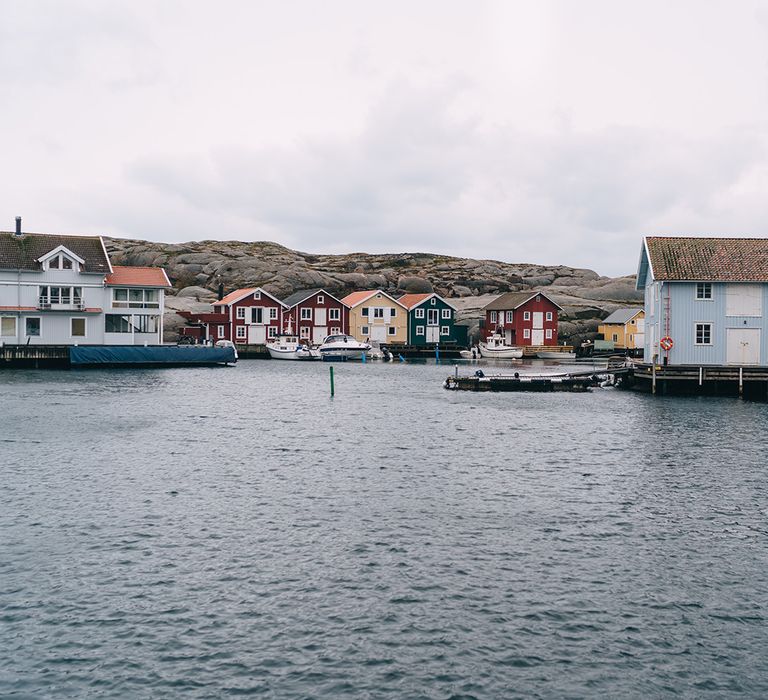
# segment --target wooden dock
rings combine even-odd
[[[66,368],[70,366],[69,346],[61,345],[27,345],[5,344],[0,347],[0,369],[27,368]]]
[[[662,395],[675,394],[695,394],[721,396],[736,396],[761,400],[768,400],[768,366],[722,366],[656,365],[648,363],[637,363],[633,365],[634,388],[654,394]]]

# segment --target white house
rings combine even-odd
[[[112,266],[101,237],[27,233],[21,232],[21,219],[16,218],[16,232],[0,232],[0,344],[70,345],[79,344],[161,344],[163,339],[164,291],[171,286],[163,268],[153,268]]]
[[[637,279],[637,288],[645,293],[645,360],[677,365],[768,365],[768,239],[726,238],[648,237],[643,241]]]

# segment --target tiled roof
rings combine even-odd
[[[612,313],[601,322],[603,324],[617,324],[621,325],[625,324],[644,310],[642,307],[632,307],[628,308],[618,309]]]
[[[424,293],[420,294],[405,294],[397,299],[404,306],[409,309],[410,309],[424,301],[434,295],[431,293]]]
[[[256,288],[242,288],[229,293],[220,300],[218,300],[212,304],[216,306],[223,305],[229,305],[235,302],[253,292],[256,291]]]
[[[110,270],[110,264],[100,236],[82,236],[51,234],[25,233],[20,237],[10,232],[0,232],[0,269],[41,270],[39,258],[62,245],[85,261],[82,271],[107,274]]]
[[[106,277],[106,284],[114,286],[124,285],[129,286],[152,287],[169,287],[171,286],[164,269],[155,267],[143,267],[113,266],[113,272]]]
[[[555,305],[558,309],[562,308],[543,292],[531,291],[525,291],[521,292],[508,292],[498,297],[485,306],[482,310],[513,310],[522,305],[535,296],[540,295]]]
[[[349,307],[353,307],[367,300],[380,290],[367,290],[365,291],[360,291],[351,293],[340,300]]]
[[[717,281],[764,282],[768,281],[768,239],[738,238],[650,237],[646,237],[646,244],[654,279],[676,281]]]

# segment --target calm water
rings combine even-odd
[[[227,369],[0,373],[0,697],[211,698],[246,695],[270,698],[304,698],[765,697],[768,693],[768,546],[767,407],[731,399],[658,399],[606,389],[588,394],[476,394],[447,392],[440,387],[450,365],[336,365],[337,396],[328,398],[328,365],[252,361]]]

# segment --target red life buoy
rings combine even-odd
[[[665,335],[660,341],[660,345],[665,351],[669,351],[674,347],[674,343],[671,337]]]

